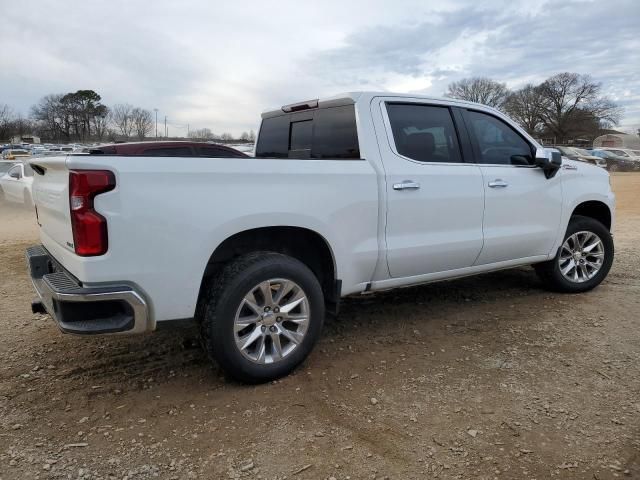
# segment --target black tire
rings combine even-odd
[[[600,284],[606,277],[609,272],[613,262],[614,256],[614,245],[612,236],[608,229],[601,223],[593,218],[576,215],[571,218],[566,232],[563,238],[563,242],[572,235],[578,232],[585,231],[594,233],[601,239],[604,249],[604,259],[599,271],[590,279],[581,283],[572,282],[563,276],[560,270],[559,256],[561,248],[559,248],[557,253],[553,260],[534,265],[535,270],[546,288],[552,291],[567,293],[579,293],[591,290]]]
[[[220,273],[207,281],[203,288],[196,315],[200,328],[201,342],[211,360],[216,362],[228,376],[245,383],[260,383],[270,381],[287,375],[305,360],[319,338],[324,320],[325,311],[323,294],[319,281],[308,267],[296,259],[275,252],[255,252],[237,258],[225,265]],[[307,297],[309,305],[309,324],[302,340],[291,353],[278,361],[270,364],[258,363],[244,357],[235,343],[234,323],[236,314],[244,296],[260,283],[273,278],[291,280],[301,287]]]
[[[618,165],[614,163],[609,166],[609,171],[611,172],[615,172],[619,171],[619,169]]]

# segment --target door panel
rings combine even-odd
[[[386,226],[387,261],[391,277],[405,277],[439,272],[472,266],[482,249],[482,225],[484,188],[479,166],[463,163],[457,136],[449,109],[445,106],[406,102],[401,104],[381,102],[380,106],[388,142],[380,141],[380,149],[386,174],[387,215]]]
[[[515,259],[548,254],[553,246],[559,226],[562,200],[560,175],[547,180],[541,169],[533,167],[499,166],[481,166],[485,189],[484,245],[476,264],[480,265]],[[505,186],[498,186],[501,180]]]
[[[387,175],[387,191],[388,197],[386,238],[387,242],[387,260],[392,278],[432,273],[472,266],[482,247],[483,186],[480,171],[476,165],[417,165],[409,163]],[[409,179],[420,184],[420,190],[394,190],[393,185]]]
[[[534,149],[532,144],[504,120],[486,112],[462,110],[465,126],[472,144],[474,160],[481,168],[485,193],[485,205],[483,225],[484,245],[475,265],[481,265],[516,259],[549,254],[557,235],[560,221],[562,201],[562,190],[559,176],[547,180],[542,170],[534,166]]]

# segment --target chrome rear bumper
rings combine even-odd
[[[148,306],[141,294],[128,285],[105,285],[97,287],[85,287],[53,258],[43,246],[38,245],[26,249],[26,256],[32,282],[45,310],[56,322],[61,330],[66,333],[89,335],[125,333],[130,334],[146,332],[154,329],[149,313]]]

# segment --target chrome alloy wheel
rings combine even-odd
[[[310,312],[309,300],[301,287],[291,280],[277,278],[264,281],[254,287],[244,296],[236,313],[234,323],[234,334],[236,346],[242,355],[251,361],[261,364],[269,364],[277,362],[291,354],[302,342],[309,326]]]
[[[561,274],[568,280],[575,283],[582,283],[587,281],[594,277],[600,270],[604,262],[605,251],[603,243],[599,236],[592,232],[588,231],[580,231],[569,236],[562,245],[558,261]]]

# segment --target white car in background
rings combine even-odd
[[[5,201],[21,204],[30,208],[33,204],[32,190],[33,176],[33,171],[30,166],[22,163],[17,163],[0,177],[0,195]]]

